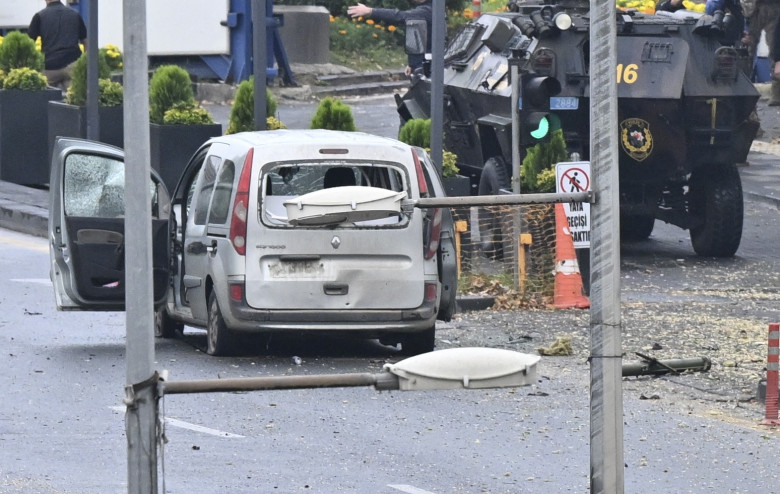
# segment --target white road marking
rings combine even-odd
[[[435,494],[435,493],[412,486],[408,485],[388,484],[388,487],[404,492],[408,494]]]
[[[51,286],[53,284],[52,283],[50,279],[42,278],[33,278],[29,279],[11,279],[12,282],[24,283],[39,284]]]
[[[245,436],[209,428],[172,418],[166,417],[164,422],[168,425],[206,434],[226,438],[244,438]],[[120,406],[111,406],[110,409],[119,412],[125,412],[127,408]]]

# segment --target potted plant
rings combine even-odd
[[[248,79],[239,84],[231,110],[226,134],[230,134],[254,130],[254,77]],[[277,107],[277,100],[266,87],[266,130],[282,129],[286,128],[283,123],[274,117]]]
[[[442,154],[442,163],[441,172],[442,182],[447,196],[467,196],[471,195],[471,186],[469,177],[459,175],[459,169],[457,165],[457,155],[449,151],[444,150]],[[408,144],[425,148],[430,152],[430,133],[431,119],[410,119],[401,128],[399,132],[399,140]]]
[[[48,111],[49,127],[48,135],[49,153],[53,150],[54,142],[57,136],[87,138],[87,54],[83,54],[77,61],[73,70],[71,83],[64,100],[49,103]],[[120,83],[110,80],[111,69],[105,49],[101,49],[98,58],[98,114],[99,124],[97,140],[109,144],[123,148],[124,140],[123,113],[123,89]]]
[[[195,101],[189,74],[181,67],[174,65],[162,65],[155,70],[150,81],[149,94],[150,126],[150,158],[152,168],[158,171],[169,190],[173,191],[191,155],[209,138],[222,135],[221,124],[215,123],[208,111],[198,106]]]
[[[49,179],[50,156],[46,147],[40,144],[46,140],[48,125],[46,107],[49,101],[61,99],[62,95],[59,89],[48,87],[46,78],[41,73],[43,66],[43,55],[36,49],[34,41],[25,34],[17,31],[7,33],[0,45],[0,115],[0,180],[27,185],[40,185],[48,183]]]

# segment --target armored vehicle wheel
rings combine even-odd
[[[214,356],[231,356],[236,350],[236,346],[234,341],[235,337],[227,327],[221,313],[215,292],[213,291],[209,294],[208,305],[207,340],[207,354]]]
[[[170,318],[166,311],[164,305],[155,311],[154,324],[155,336],[161,338],[172,338],[183,329],[183,324]]]
[[[690,230],[690,236],[694,250],[699,256],[716,257],[730,257],[735,254],[740,244],[743,225],[743,197],[740,177],[735,164],[719,164],[695,171],[691,178],[688,203],[690,216],[695,223]]]
[[[504,248],[505,244],[502,232],[502,215],[496,211],[496,207],[479,209],[479,227],[482,250],[490,259],[499,260],[504,259]],[[478,189],[478,195],[498,195],[501,189],[509,188],[509,179],[503,159],[499,157],[494,157],[487,160],[481,174]],[[507,247],[512,245],[506,242]]]
[[[633,242],[645,240],[649,237],[653,230],[655,219],[653,216],[645,215],[627,215],[621,216],[620,227],[621,241]]]

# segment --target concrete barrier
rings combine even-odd
[[[283,23],[280,29],[280,34],[284,48],[290,63],[327,63],[329,56],[329,45],[330,15],[327,9],[321,6],[274,6],[274,15],[282,15]]]

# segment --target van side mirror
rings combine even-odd
[[[417,19],[407,20],[405,24],[405,53],[408,55],[422,55],[426,53],[427,43],[427,24],[425,20]]]

